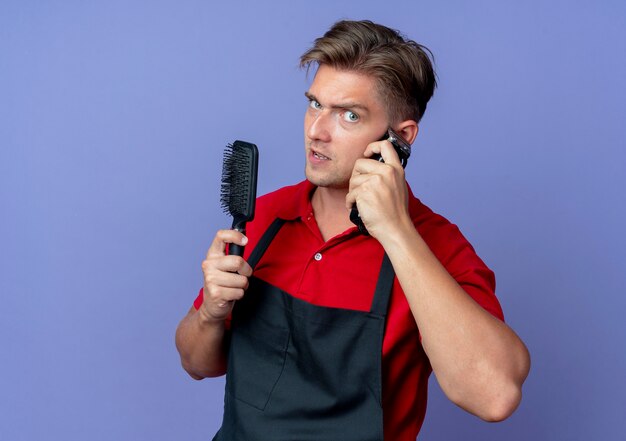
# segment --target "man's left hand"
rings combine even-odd
[[[381,241],[382,235],[402,225],[407,220],[411,221],[408,212],[408,193],[404,170],[397,154],[391,143],[386,140],[369,144],[364,153],[365,158],[356,160],[350,182],[349,191],[346,197],[346,206],[349,211],[356,202],[362,220],[371,236]],[[369,159],[371,155],[377,153],[382,156],[385,163]]]

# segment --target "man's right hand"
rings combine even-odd
[[[226,255],[226,244],[233,243],[243,246],[247,244],[247,238],[241,233],[235,230],[219,230],[216,235],[207,253],[206,259],[201,263],[204,276],[203,302],[198,311],[206,321],[223,321],[230,313],[236,300],[242,298],[248,286],[248,279],[252,274],[252,268],[242,257],[233,255]]]
[[[248,278],[252,273],[252,269],[242,257],[226,255],[226,247],[229,242],[245,246],[248,239],[242,234],[234,230],[219,230],[216,235],[207,253],[206,259],[202,263],[202,269],[204,274],[203,301],[197,312],[193,306],[179,324],[176,334],[176,346],[179,352],[183,368],[195,379],[220,376],[226,372],[227,364],[226,327],[224,321],[230,313],[235,300],[242,298],[248,286]]]

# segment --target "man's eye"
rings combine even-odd
[[[321,109],[321,104],[315,100],[310,100],[309,103],[309,105],[312,109],[319,110]]]
[[[348,110],[343,113],[343,119],[348,122],[355,122],[359,120],[359,116],[355,113],[351,111]]]

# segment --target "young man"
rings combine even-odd
[[[502,312],[494,294],[494,277],[455,226],[423,205],[408,189],[400,159],[389,141],[381,139],[389,127],[411,144],[418,134],[418,123],[435,88],[435,77],[429,57],[423,47],[388,28],[369,22],[342,21],[334,25],[301,59],[302,66],[318,68],[306,96],[310,102],[304,118],[306,181],[259,198],[255,220],[248,225],[248,237],[231,230],[218,231],[203,263],[204,285],[195,303],[178,328],[176,339],[184,369],[195,379],[227,374],[224,419],[216,440],[415,440],[425,415],[428,377],[433,370],[444,392],[455,404],[489,422],[508,418],[521,400],[521,387],[529,369],[529,355],[523,343],[503,321]],[[350,222],[350,209],[355,203],[370,235],[364,235]],[[225,254],[227,243],[246,245],[244,258]],[[380,153],[385,163],[368,158]]]

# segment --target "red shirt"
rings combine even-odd
[[[316,223],[310,197],[315,187],[306,180],[296,185],[285,187],[258,199],[255,219],[247,225],[248,244],[243,255],[246,260],[262,234],[276,217],[287,220],[255,268],[254,275],[292,295],[315,305],[366,311],[370,309],[384,251],[381,245],[373,238],[361,235],[355,227],[325,242]],[[429,361],[421,345],[417,327],[402,289],[395,278],[383,341],[382,374],[384,429],[385,439],[400,441],[409,440],[414,441],[421,427],[426,409],[428,378],[431,372]],[[409,190],[409,213],[419,233],[445,268],[468,294],[490,313],[502,320],[503,314],[495,295],[495,280],[493,272],[484,264],[456,226],[421,203]],[[199,308],[203,300],[201,290],[193,306]]]

